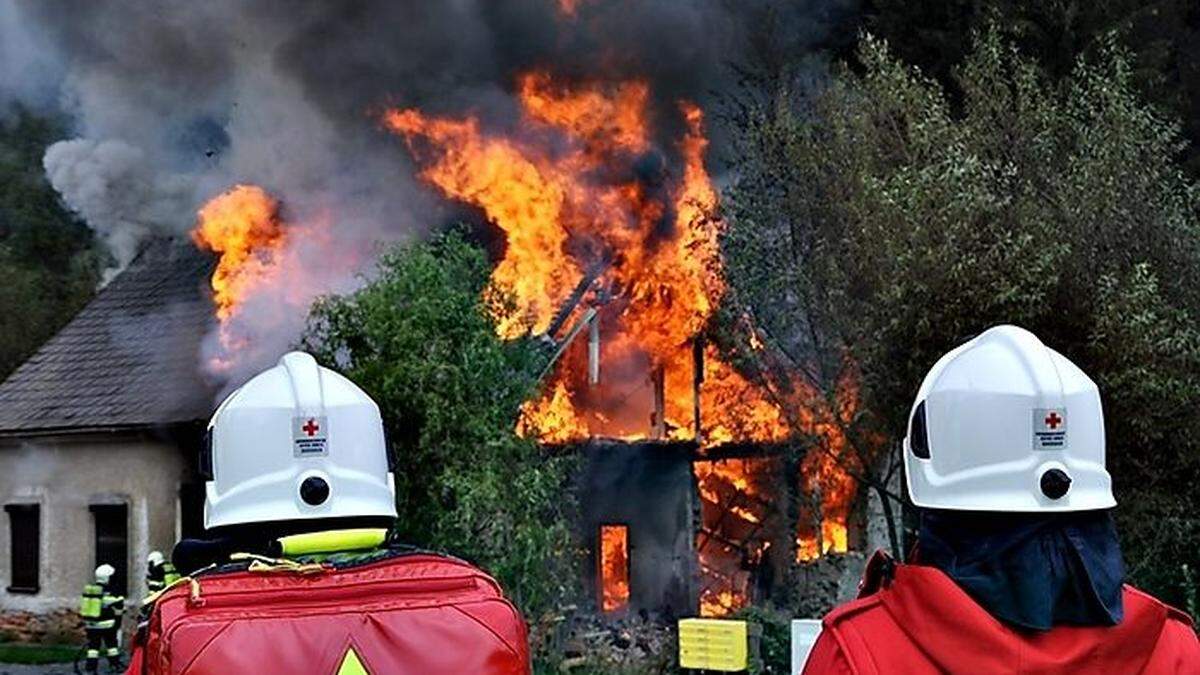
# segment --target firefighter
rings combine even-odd
[[[231,553],[280,554],[280,537],[303,534],[310,540],[321,540],[320,548],[362,547],[361,530],[368,529],[383,536],[396,518],[394,487],[379,408],[360,388],[338,373],[322,367],[308,354],[295,351],[284,356],[277,366],[258,375],[226,398],[211,418],[203,463],[212,471],[206,486],[204,524],[209,536],[201,540],[185,540],[176,545],[172,558],[176,568],[185,573],[227,560]]]
[[[278,365],[255,376],[223,401],[211,419],[200,465],[206,479],[204,511],[205,538],[179,541],[171,556],[176,568],[190,578],[147,602],[133,645],[129,672],[210,675],[238,672],[405,673],[462,672],[516,675],[530,672],[525,622],[489,576],[465,562],[390,541],[387,535],[396,518],[395,493],[380,409],[368,395],[344,376],[320,366],[307,353],[284,354]],[[208,603],[209,594],[220,595],[221,603]]]
[[[173,564],[165,559],[160,551],[155,550],[150,552],[147,557],[146,581],[148,590],[151,594],[156,593],[171,585],[180,578]]]
[[[85,586],[80,607],[80,614],[84,623],[87,642],[86,655],[86,667],[89,674],[98,672],[99,659],[102,649],[111,669],[116,670],[120,668],[120,654],[118,642],[118,633],[124,608],[124,598],[110,591],[110,581],[115,572],[114,566],[107,564],[101,564],[94,571],[94,582]]]
[[[1200,645],[1187,615],[1127,585],[1111,509],[1116,506],[1105,462],[1104,424],[1099,389],[1083,371],[1024,329],[999,325],[943,356],[925,377],[912,409],[903,451],[909,496],[921,515],[913,564],[896,564],[880,552],[870,561],[857,599],[829,613],[803,672],[809,675],[856,673],[1076,673],[1200,674]]]

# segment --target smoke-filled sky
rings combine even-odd
[[[129,261],[145,237],[156,232],[183,233],[193,226],[198,205],[235,183],[258,183],[280,199],[289,220],[332,219],[338,245],[358,252],[348,269],[328,270],[308,295],[349,288],[376,244],[421,234],[447,218],[436,195],[417,182],[402,143],[379,129],[377,114],[385,105],[415,106],[434,114],[478,113],[487,124],[502,126],[514,116],[513,81],[519,71],[544,67],[559,77],[616,81],[638,76],[649,81],[658,109],[671,111],[681,97],[706,104],[733,80],[733,70],[769,20],[791,50],[810,50],[853,5],[853,0],[575,0],[575,15],[564,15],[556,0],[203,0],[77,2],[73,0],[0,0],[0,109],[15,100],[33,108],[67,113],[75,137],[51,146],[44,159],[48,178],[64,199],[108,243],[119,265]],[[262,326],[258,338],[284,349],[301,326]],[[675,118],[665,113],[657,119],[665,125]]]

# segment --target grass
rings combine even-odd
[[[0,663],[19,664],[31,664],[35,665],[72,662],[79,650],[79,646],[65,645],[46,645],[11,643],[0,643]]]

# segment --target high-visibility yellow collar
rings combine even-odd
[[[359,528],[306,533],[277,538],[283,556],[295,556],[369,550],[379,547],[386,539],[388,531],[384,528]]]

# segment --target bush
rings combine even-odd
[[[742,619],[759,628],[761,632],[759,639],[759,661],[752,666],[751,672],[766,675],[782,675],[789,673],[791,665],[791,623],[790,618],[771,609],[762,607],[748,607],[738,612],[734,618]]]
[[[545,455],[535,443],[514,434],[518,406],[531,395],[542,358],[529,341],[500,341],[483,301],[490,270],[483,252],[454,231],[433,241],[398,247],[381,258],[377,277],[352,294],[324,299],[314,306],[305,339],[306,347],[322,362],[347,374],[381,405],[395,463],[399,537],[414,544],[443,550],[479,563],[498,578],[511,598],[527,613],[536,613],[575,591],[575,549],[570,535],[573,501],[567,480],[573,459]]]

